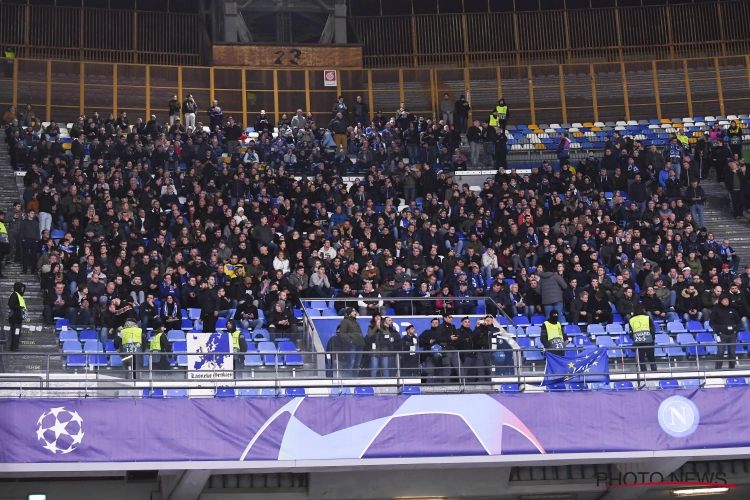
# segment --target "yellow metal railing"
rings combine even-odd
[[[192,93],[199,104],[198,120],[208,124],[207,110],[213,98],[219,101],[225,115],[251,126],[261,109],[278,120],[283,113],[291,115],[298,109],[313,112],[320,122],[327,123],[338,95],[343,95],[351,108],[359,94],[373,113],[379,111],[393,117],[402,101],[416,115],[435,116],[445,92],[455,101],[462,93],[469,97],[473,118],[486,119],[500,97],[504,97],[511,108],[511,123],[565,123],[627,120],[746,113],[750,110],[750,55],[706,58],[656,60],[645,62],[621,62],[454,68],[340,70],[336,87],[325,86],[322,69],[277,69],[119,64],[28,59],[0,60],[0,106],[32,104],[41,118],[71,123],[80,115],[98,111],[102,115],[127,111],[133,123],[139,117],[146,119],[153,113],[166,122],[169,101],[175,93],[180,99]]]

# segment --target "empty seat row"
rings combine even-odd
[[[302,397],[306,396],[306,392],[305,388],[299,387],[277,388],[273,387],[259,388],[225,388],[216,388],[214,395],[217,398],[240,398],[263,397]],[[142,398],[153,398],[157,399],[168,398],[188,398],[189,394],[187,389],[144,389],[141,393]],[[331,389],[330,396],[375,396],[375,391],[373,387],[358,386],[353,388],[349,387],[338,387]],[[419,386],[404,386],[400,388],[400,393],[404,395],[419,395],[421,391]]]

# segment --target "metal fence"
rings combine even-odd
[[[505,12],[497,12],[493,2],[487,2],[486,8],[481,8],[481,1],[471,3],[475,13],[461,13],[463,2],[434,2],[414,0],[414,10],[426,8],[421,4],[438,3],[438,9],[449,4],[451,12],[419,15],[393,15],[393,6],[383,6],[377,16],[371,14],[373,2],[363,7],[351,1],[351,8],[355,17],[361,10],[371,15],[353,18],[352,23],[361,38],[365,67],[469,67],[493,65],[554,64],[643,61],[746,54],[750,48],[750,27],[744,20],[750,18],[750,1],[685,2],[675,5],[662,5],[600,8],[599,2],[592,2],[592,8],[578,9],[564,9],[565,3],[557,2],[558,10],[540,10],[530,1],[518,2]],[[408,2],[399,2],[398,14],[410,11]]]
[[[46,354],[45,369],[36,373],[0,374],[0,397],[141,397],[141,390],[196,389],[197,395],[213,397],[217,389],[259,389],[257,395],[290,395],[286,390],[304,388],[308,395],[337,395],[342,388],[373,387],[386,393],[402,391],[405,386],[432,387],[435,392],[495,392],[500,389],[525,392],[545,391],[545,380],[550,381],[545,375],[545,356],[543,348],[519,350],[442,351],[438,353],[421,351],[357,352],[363,357],[362,368],[350,369],[349,359],[356,354],[349,351],[295,353],[303,362],[294,367],[284,366],[284,353],[212,353],[234,355],[234,370],[200,373],[191,367],[201,355],[194,353],[160,353],[161,358],[171,359],[176,366],[172,368],[161,368],[151,353],[119,354],[134,357],[133,363],[126,361],[124,367],[107,367],[106,355],[99,353],[85,354],[83,366],[69,367],[61,372],[50,368],[60,355]],[[580,374],[581,379],[572,384],[553,386],[553,390],[654,389],[683,387],[690,388],[747,384],[750,367],[746,355],[735,355],[737,368],[716,368],[717,353],[732,344],[741,353],[748,345],[724,343],[691,345],[692,353],[676,356],[667,353],[664,346],[648,347],[639,346],[609,347],[609,376],[612,386],[597,386],[601,374]],[[639,370],[638,357],[641,350],[656,350],[656,371],[651,371],[651,362],[646,362],[647,371]],[[243,358],[249,355],[258,358],[265,356],[274,360],[263,366],[247,366]],[[442,357],[424,367],[404,360],[413,355],[422,361],[437,354]],[[25,356],[25,353],[0,353],[0,357]],[[505,363],[492,355],[500,352],[510,361]],[[565,348],[566,354],[576,355],[581,349]],[[447,360],[453,355],[454,362],[449,366]],[[625,381],[626,387],[614,385]],[[723,358],[724,367],[729,358]],[[204,376],[193,377],[197,372]]]
[[[5,48],[12,48],[17,57],[44,59],[60,59],[120,63],[180,64],[188,65],[200,64],[203,30],[199,15],[158,12],[147,12],[126,10],[34,5],[26,5],[15,3],[0,3],[0,10],[0,44]]]
[[[439,105],[445,92],[454,100],[463,94],[470,100],[472,118],[487,119],[500,97],[504,97],[510,107],[512,124],[541,124],[628,120],[738,114],[750,109],[750,56],[722,57],[636,62],[480,67],[457,69],[397,69],[341,70],[336,87],[325,86],[323,69],[279,69],[169,66],[60,61],[28,59],[0,60],[0,106],[32,104],[43,121],[73,122],[81,114],[89,115],[95,110],[105,117],[110,113],[127,112],[133,124],[138,117],[147,121],[152,112],[161,121],[167,121],[168,103],[175,93],[180,100],[192,93],[199,105],[198,121],[208,125],[208,108],[213,98],[218,100],[226,118],[230,116],[251,127],[260,111],[264,110],[276,121],[285,113],[290,119],[297,109],[312,112],[320,123],[328,124],[332,106],[340,94],[352,108],[357,96],[362,96],[372,114],[379,110],[389,117],[395,115],[402,101],[417,116],[438,117]]]

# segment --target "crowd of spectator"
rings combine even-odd
[[[546,161],[523,176],[505,165],[502,122],[497,113],[468,127],[469,106],[464,99],[440,105],[440,121],[409,114],[404,102],[392,116],[371,112],[359,98],[350,111],[343,98],[334,103],[331,116],[317,118],[300,110],[291,119],[283,114],[277,124],[263,110],[254,121],[255,138],[231,117],[224,116],[216,100],[209,109],[210,125],[182,126],[193,122],[197,105],[190,95],[184,103],[171,102],[169,120],[163,125],[154,117],[131,124],[125,112],[105,119],[95,112],[73,124],[71,150],[62,149],[56,122],[42,129],[29,105],[5,127],[15,164],[26,167],[24,197],[4,216],[13,249],[8,258],[22,261],[24,272],[38,273],[45,293],[45,321],[61,315],[76,325],[99,327],[103,339],[113,336],[126,319],[136,319],[145,329],[158,319],[166,325],[178,325],[183,308],[202,308],[204,322],[231,315],[246,329],[264,325],[284,333],[296,331],[293,309],[301,300],[337,298],[338,314],[384,315],[388,307],[398,315],[466,316],[477,312],[478,298],[484,298],[488,315],[531,316],[556,310],[573,323],[607,323],[617,313],[626,321],[641,302],[655,321],[705,319],[719,297],[726,294],[747,323],[750,266],[740,275],[740,260],[727,239],[719,243],[703,226],[704,193],[700,183],[713,167],[730,190],[735,213],[740,218],[747,189],[744,161],[723,140],[727,130],[709,133],[691,150],[679,132],[663,150],[614,133],[600,153],[591,152],[574,165],[565,158],[559,167]],[[477,191],[453,181],[453,172],[467,163],[455,159],[464,129],[469,142],[490,134],[494,148],[485,159],[498,167]],[[348,183],[342,178],[356,164],[365,174]]]

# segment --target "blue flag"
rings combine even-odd
[[[561,383],[609,383],[609,371],[607,349],[598,347],[590,347],[581,352],[575,357],[564,357],[553,354],[547,351],[546,356],[547,361],[546,365],[544,386]]]

